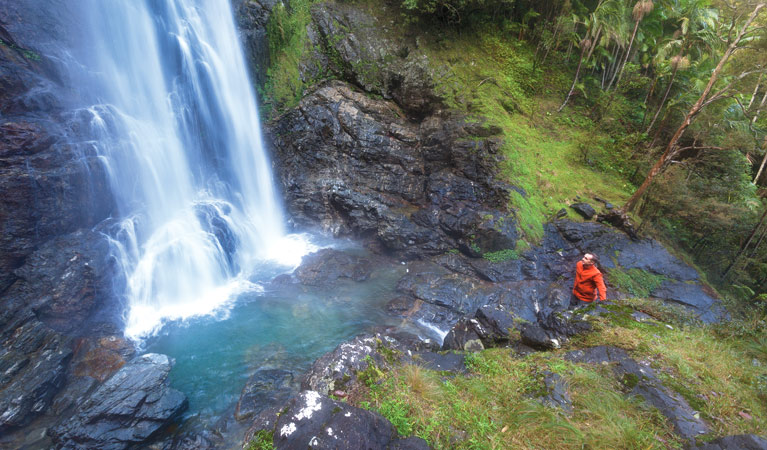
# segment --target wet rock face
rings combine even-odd
[[[410,117],[422,118],[431,114],[442,106],[439,98],[435,93],[427,58],[415,50],[417,43],[406,41],[398,31],[399,23],[380,19],[366,14],[359,8],[339,2],[324,2],[312,7],[312,25],[309,36],[314,52],[301,69],[306,79],[316,78],[320,71],[334,73],[339,77],[367,91],[395,101]]]
[[[62,389],[68,377],[69,364],[73,358],[74,336],[94,335],[118,328],[115,315],[110,318],[106,312],[110,310],[107,292],[109,274],[106,248],[102,236],[94,232],[77,232],[51,240],[28,257],[25,265],[14,272],[17,278],[2,298],[3,307],[0,311],[0,379],[0,429],[9,430],[25,425],[33,418],[46,412],[51,405],[55,395]],[[102,307],[104,315],[95,320],[94,312]]]
[[[332,249],[322,249],[303,258],[302,263],[294,272],[294,276],[301,284],[309,286],[331,286],[341,279],[348,279],[359,282],[367,280],[373,269],[373,264],[369,259]]]
[[[52,329],[67,334],[80,333],[82,325],[100,307],[107,306],[105,300],[111,297],[110,286],[113,273],[110,269],[109,249],[104,237],[95,232],[78,231],[74,233],[51,240],[27,258],[25,265],[15,271],[18,280],[6,293],[5,297],[13,302],[30,306],[36,317]]]
[[[71,109],[72,101],[66,97],[71,90],[66,87],[64,72],[46,56],[58,51],[62,43],[77,35],[79,29],[69,8],[63,4],[49,4],[44,11],[33,0],[0,0],[0,70],[0,189],[3,193],[0,203],[0,293],[16,279],[12,272],[23,264],[26,257],[40,245],[53,237],[69,233],[81,227],[90,227],[107,217],[114,207],[103,170],[87,140],[74,128],[81,128]]]
[[[400,440],[390,422],[378,413],[357,408],[325,397],[314,391],[304,391],[295,397],[277,414],[273,413],[261,415],[254,423],[253,430],[265,430],[272,435],[272,443],[275,448],[303,450],[308,448],[329,449],[346,449],[350,450],[396,448],[403,449],[423,449],[428,447],[422,439],[412,437],[406,440]]]
[[[437,254],[462,245],[483,252],[500,250],[514,245],[517,238],[514,218],[504,212],[509,190],[494,180],[498,161],[499,141],[492,139],[469,140],[476,130],[459,118],[437,117],[414,123],[402,118],[396,106],[390,102],[371,99],[345,83],[334,81],[324,85],[303,99],[297,108],[281,117],[268,128],[275,151],[275,161],[288,208],[296,224],[320,226],[333,234],[372,237],[387,250],[407,256]]]
[[[72,351],[68,348],[69,341],[33,319],[30,314],[20,320],[25,322],[15,327],[12,333],[4,333],[3,347],[0,351],[0,426],[0,432],[6,432],[27,424],[33,418],[41,414],[49,407],[54,397],[65,383],[68,364],[72,357]]]
[[[157,431],[170,424],[187,406],[187,401],[184,395],[177,391],[169,388],[168,374],[172,363],[166,355],[146,354],[136,359],[124,367],[95,390],[79,407],[75,416],[50,430],[55,442],[62,448],[92,448],[119,449],[142,444],[152,437]]]
[[[266,80],[266,71],[269,66],[269,58],[268,43],[266,33],[266,26],[272,9],[281,0],[231,0],[232,5],[235,12],[235,17],[245,53],[249,55],[250,71],[253,76],[256,85],[262,86]]]

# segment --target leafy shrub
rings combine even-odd
[[[519,258],[518,252],[514,249],[505,249],[500,251],[484,253],[482,257],[491,262],[497,263],[506,261],[510,260],[514,260]]]

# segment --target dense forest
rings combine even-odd
[[[387,5],[386,13],[419,38],[437,70],[432,76],[446,103],[502,127],[515,163],[508,176],[533,195],[511,199],[531,243],[540,235],[540,224],[575,200],[566,194],[574,192],[608,199],[628,213],[640,231],[672,245],[707,274],[708,281],[739,303],[764,307],[767,284],[767,209],[765,203],[767,148],[767,98],[765,8],[764,2],[613,0],[591,1],[437,0],[406,0]],[[274,56],[263,91],[271,115],[295,104],[303,91],[315,81],[299,76],[298,66],[311,1],[301,0],[286,8],[277,7],[270,23],[270,53]],[[535,134],[535,157],[517,145],[521,135]],[[539,170],[535,167],[541,155],[553,164],[554,171]],[[463,85],[472,87],[470,92],[460,92]]]

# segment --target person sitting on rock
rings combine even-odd
[[[590,253],[586,253],[581,260],[577,262],[574,286],[572,291],[571,306],[581,305],[583,301],[589,303],[597,299],[597,294],[602,301],[606,301],[606,288],[601,271],[597,268],[598,258],[595,254]]]

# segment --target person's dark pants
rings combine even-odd
[[[570,304],[569,308],[572,309],[581,306],[586,306],[590,303],[580,300],[575,294],[571,294],[570,300]]]

